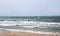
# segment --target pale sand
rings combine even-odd
[[[14,32],[8,31],[10,32],[4,31],[0,31],[0,36],[60,36],[60,35],[52,34],[38,34],[34,33],[22,32]]]

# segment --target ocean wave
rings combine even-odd
[[[28,27],[32,26],[30,27],[37,26],[39,27],[40,26],[60,26],[60,23],[52,22],[42,22],[30,21],[1,21],[0,24],[0,26],[19,26]]]

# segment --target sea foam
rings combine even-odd
[[[56,32],[48,32],[36,31],[28,30],[24,30],[14,29],[10,29],[0,28],[1,29],[6,31],[17,32],[27,32],[31,33],[42,34],[60,34],[60,33]]]
[[[37,25],[35,26],[42,25],[54,25],[55,24],[60,25],[60,23],[52,22],[41,22],[29,21],[2,21],[1,23],[0,21],[0,26],[10,26],[21,25]]]

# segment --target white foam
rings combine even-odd
[[[30,28],[37,27],[39,26],[22,26],[20,27]]]
[[[60,23],[52,22],[42,22],[30,21],[1,21],[0,24],[0,26],[11,26],[22,25],[26,25],[22,27],[31,27],[29,25],[35,26],[39,26],[37,27],[42,26],[48,26],[56,24],[60,25]]]
[[[15,26],[16,24],[16,22],[14,21],[1,21],[0,24],[0,26]]]
[[[20,32],[27,32],[39,34],[57,34],[52,32],[48,32],[36,31],[26,30],[22,30],[14,29],[4,29],[8,31]]]

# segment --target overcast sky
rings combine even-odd
[[[0,16],[60,16],[60,0],[0,0]]]

